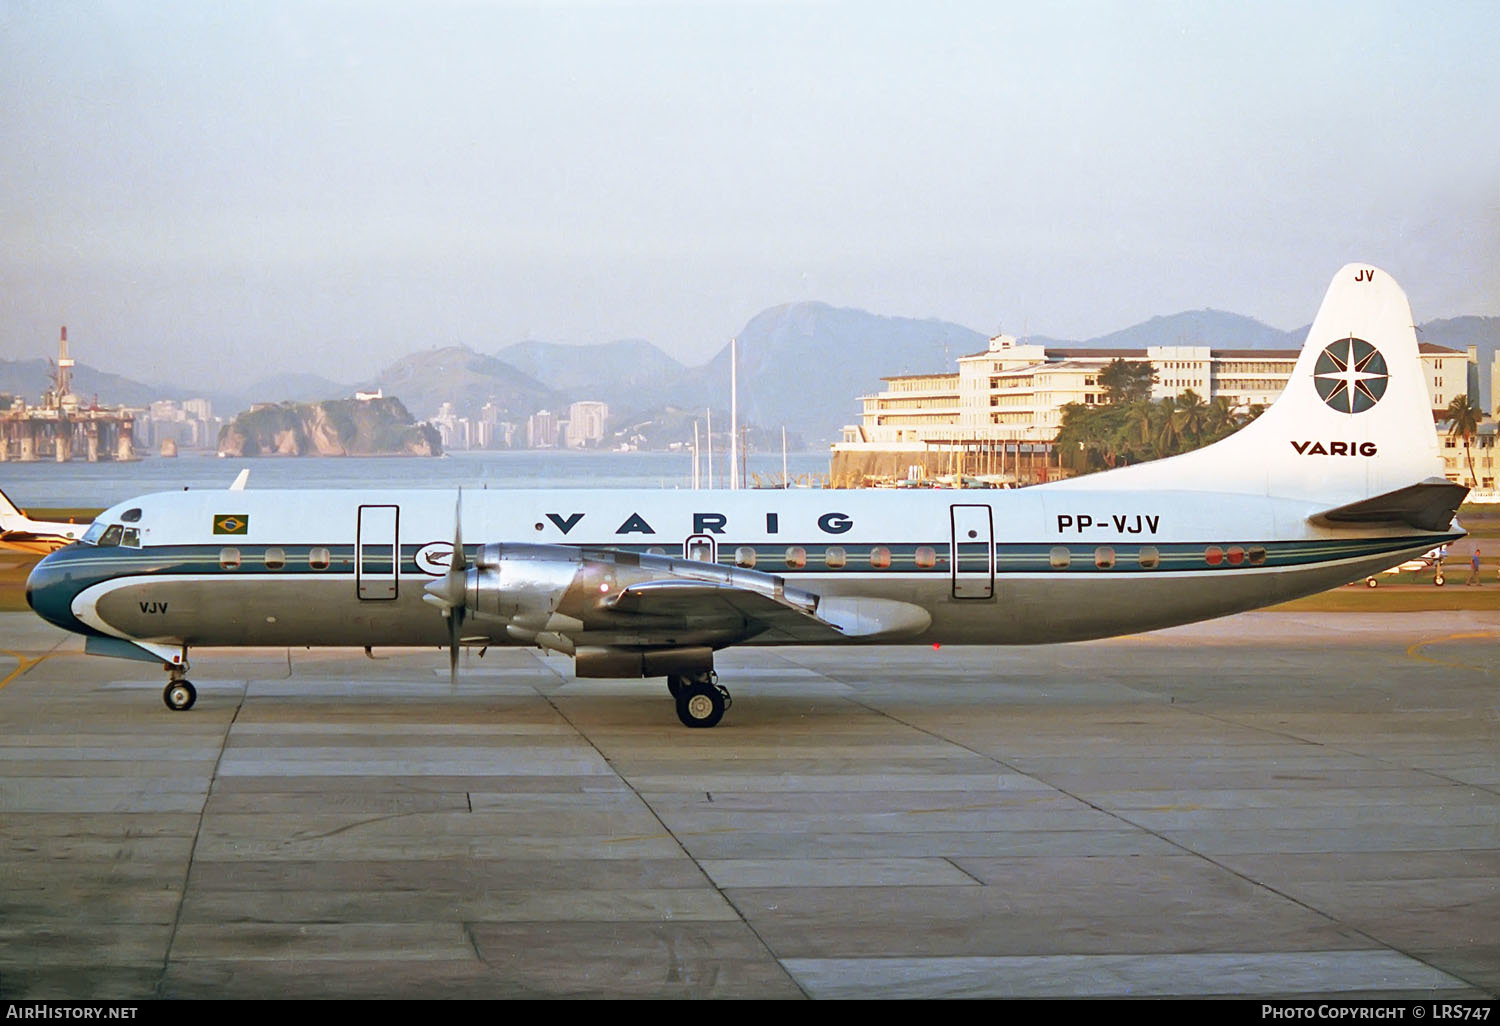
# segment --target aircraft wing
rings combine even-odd
[[[450,572],[447,578],[428,585],[428,601],[473,619],[473,628],[494,633],[497,620],[511,638],[537,639],[563,647],[577,643],[645,650],[697,645],[719,648],[751,640],[829,643],[851,638],[877,640],[918,635],[932,623],[929,611],[912,603],[850,595],[826,596],[787,584],[785,578],[748,568],[616,549],[506,543],[481,546],[473,564]]]
[[[671,577],[632,584],[601,604],[612,611],[706,627],[709,621],[741,625],[737,641],[764,636],[761,640],[827,642],[850,638],[881,640],[918,635],[931,624],[931,614],[921,606],[900,601],[849,595],[823,596],[786,586],[782,578],[754,571],[697,565],[687,571],[692,577]],[[680,568],[684,561],[672,560],[673,565]]]
[[[615,613],[632,615],[649,632],[652,622],[669,631],[679,626],[689,629],[712,630],[735,642],[768,634],[779,640],[836,641],[842,636],[836,625],[816,615],[817,596],[779,586],[779,579],[761,573],[754,576],[768,581],[747,581],[742,575],[738,582],[727,580],[721,582],[672,578],[634,583],[603,601],[601,607]]]
[[[71,543],[74,539],[55,534],[20,530],[0,531],[0,549],[44,555]]]

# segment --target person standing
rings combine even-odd
[[[1480,570],[1480,549],[1476,546],[1473,550],[1471,556],[1471,572],[1466,583],[1468,585],[1481,585]]]

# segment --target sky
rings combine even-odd
[[[1185,309],[1229,309],[1286,330],[1309,323],[1334,271],[1351,260],[1375,263],[1404,285],[1419,320],[1500,312],[1500,4],[1351,2],[593,3],[95,0],[0,0],[0,359],[51,355],[62,323],[81,362],[143,380],[210,387],[296,370],[357,382],[409,352],[460,343],[489,354],[524,338],[576,344],[645,337],[687,364],[703,363],[759,311],[813,299],[892,316],[943,318],[982,331],[1085,339]]]

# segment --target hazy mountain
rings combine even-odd
[[[813,302],[801,302],[768,309],[750,320],[739,334],[739,396],[741,421],[776,431],[783,426],[802,435],[810,445],[822,445],[837,439],[843,425],[858,421],[861,409],[858,396],[880,391],[883,377],[909,373],[935,373],[956,368],[956,358],[985,348],[985,334],[944,321],[889,317]],[[707,364],[684,375],[683,385],[697,390],[699,405],[728,408],[730,385],[728,345]],[[694,397],[686,388],[677,392],[679,404],[691,405]]]
[[[522,422],[539,408],[557,409],[566,403],[559,393],[507,362],[477,353],[465,347],[448,347],[411,354],[382,371],[375,382],[387,395],[400,398],[416,418],[424,420],[435,416],[444,402],[452,402],[456,415],[477,418],[482,407],[489,401],[501,408],[501,419]]]
[[[302,372],[291,372],[270,375],[246,386],[240,387],[235,390],[246,396],[250,403],[271,402],[313,402],[351,397],[355,389],[352,385],[338,383],[314,374]]]
[[[70,389],[86,406],[97,396],[101,406],[143,406],[152,400],[184,397],[180,387],[170,394],[164,389],[117,375],[99,371],[83,364],[77,364],[73,369]],[[0,392],[22,397],[30,404],[37,404],[50,386],[51,365],[46,358],[19,361],[0,360]]]
[[[538,409],[564,411],[569,400],[599,398],[611,405],[611,431],[636,423],[656,425],[640,432],[654,442],[687,424],[683,438],[691,439],[691,420],[712,405],[717,432],[727,431],[729,399],[728,346],[705,365],[687,368],[645,340],[624,340],[600,345],[568,346],[532,341],[512,345],[489,357],[460,346],[414,353],[391,365],[372,384],[401,399],[419,420],[433,417],[447,400],[458,415],[474,417],[488,400],[502,407],[504,419],[519,423]],[[859,396],[881,390],[883,377],[955,370],[957,357],[985,349],[985,334],[944,321],[889,317],[810,301],[770,308],[750,320],[740,333],[740,419],[778,438],[782,426],[816,447],[838,438],[841,426],[859,421]],[[348,396],[354,387],[306,374],[278,374],[232,390],[146,384],[79,365],[74,370],[74,391],[87,402],[97,394],[102,405],[145,406],[151,399],[208,397],[225,417],[256,402],[313,401]],[[1164,316],[1093,339],[1073,342],[1032,335],[1029,341],[1059,348],[1143,348],[1153,345],[1204,345],[1216,348],[1300,348],[1308,328],[1282,332],[1247,317],[1222,311],[1200,310]],[[1500,343],[1500,317],[1468,316],[1430,322],[1419,327],[1419,339],[1458,350],[1478,346],[1481,406],[1491,411],[1490,367]],[[48,361],[0,361],[0,389],[37,403],[48,382]]]
[[[668,398],[671,386],[688,368],[647,340],[630,339],[594,345],[566,345],[536,341],[526,341],[509,346],[496,353],[498,359],[520,370],[572,400],[603,400],[613,411],[642,410],[660,404]]]
[[[1229,349],[1299,349],[1306,335],[1306,328],[1288,332],[1275,329],[1249,317],[1222,311],[1204,309],[1156,317],[1137,325],[1079,343],[1047,342],[1052,345],[1097,348],[1146,348],[1152,346],[1206,346]]]

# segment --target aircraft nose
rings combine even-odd
[[[50,623],[72,631],[80,628],[72,613],[72,599],[79,589],[67,567],[66,549],[59,549],[43,557],[34,567],[28,577],[25,588],[26,601],[32,610]]]

